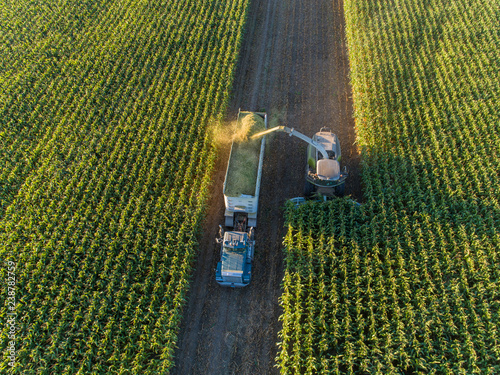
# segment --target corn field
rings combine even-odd
[[[385,1],[353,0],[344,2],[358,141],[363,160],[364,204],[360,207],[345,199],[327,203],[310,203],[301,207],[287,206],[286,215],[288,230],[285,240],[286,265],[281,302],[283,309],[278,361],[282,374],[496,374],[500,372],[500,80],[500,1],[426,0]]]
[[[215,154],[207,127],[211,122],[220,119],[226,107],[247,12],[247,0],[230,1],[54,0],[10,2],[0,5],[0,164],[0,251],[2,259],[16,264],[16,358],[14,368],[3,355],[0,365],[0,373],[33,374],[138,374],[167,373],[171,367],[181,313],[188,285]],[[9,341],[6,325],[2,324],[1,349],[4,354]],[[0,299],[3,307],[7,294],[3,287]],[[1,266],[2,281],[7,279],[6,268]],[[7,319],[6,309],[1,309],[2,323]]]

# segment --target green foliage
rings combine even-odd
[[[207,127],[210,121],[221,116],[227,104],[247,10],[247,0],[227,2],[213,1],[69,1],[8,2],[0,10],[1,43],[0,50],[0,92],[1,192],[2,202],[0,228],[1,258],[14,260],[17,265],[17,365],[13,374],[114,374],[121,373],[140,374],[167,373],[171,366],[181,314],[187,290],[215,155]],[[6,324],[2,324],[0,347],[5,354],[8,342]],[[8,357],[2,357],[0,368],[7,368]],[[5,267],[0,267],[1,279],[6,279]],[[6,294],[1,292],[0,305],[4,305]],[[7,318],[2,310],[2,323]]]
[[[500,372],[500,253],[500,208],[498,194],[500,187],[500,79],[498,67],[500,52],[500,3],[496,1],[434,0],[430,1],[408,0],[383,2],[370,0],[345,1],[345,9],[358,139],[363,152],[363,176],[365,204],[359,209],[342,200],[287,209],[288,232],[285,239],[286,267],[281,301],[283,308],[279,363],[283,374],[330,373],[373,374],[494,374]]]

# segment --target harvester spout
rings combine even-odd
[[[271,128],[261,132],[255,134],[250,137],[251,140],[257,139],[267,134],[277,131],[282,131],[286,132],[285,128],[287,128],[284,126],[278,126]]]
[[[299,132],[293,129],[286,126],[277,126],[261,132],[255,134],[250,137],[252,139],[256,139],[273,132],[285,132],[291,136],[295,136],[303,140],[317,149],[322,155],[324,159],[329,159],[328,154],[323,146],[319,143]]]

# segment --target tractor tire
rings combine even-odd
[[[335,187],[335,195],[339,197],[343,197],[345,193],[345,183],[342,183],[342,184]]]
[[[316,189],[315,185],[314,185],[308,181],[306,181],[305,186],[305,188],[304,193],[305,197],[309,197],[313,195]]]

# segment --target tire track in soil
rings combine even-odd
[[[282,240],[285,232],[282,208],[287,198],[303,195],[306,143],[282,134],[268,137],[262,179],[252,284],[242,289],[221,288],[215,281],[215,270],[219,255],[219,249],[215,242],[219,224],[223,224],[224,206],[222,188],[230,146],[222,148],[215,167],[210,199],[198,256],[180,332],[173,374],[278,374],[279,370],[275,365],[281,309],[278,302],[283,274]],[[296,0],[253,0],[251,7],[227,120],[234,121],[238,110],[266,111],[270,120],[280,118],[279,123],[293,127],[310,136],[326,125],[339,135],[343,154],[343,164],[348,166],[350,175],[345,191],[358,201],[362,198],[359,171],[359,156],[355,144],[355,135],[345,36],[342,0],[318,0],[313,3]]]

